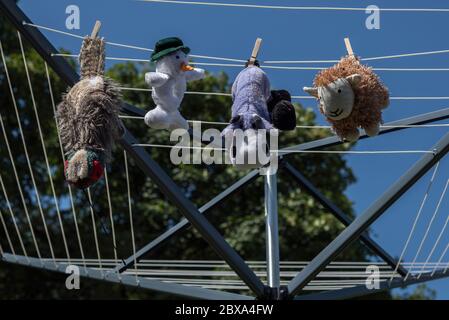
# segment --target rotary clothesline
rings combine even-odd
[[[430,55],[449,53],[449,48],[444,50],[439,50],[409,53],[389,55],[379,56],[364,58],[359,59],[362,61],[371,61],[378,60],[395,59],[404,57],[408,57]],[[296,63],[300,64],[317,63],[336,63],[340,60],[266,60],[261,63],[282,64],[292,64]],[[52,32],[57,33],[76,38],[80,39],[84,39],[84,37],[76,34],[63,31],[57,29],[35,24],[29,23],[24,21],[23,24],[28,26],[45,30]],[[224,61],[233,62],[245,63],[248,61],[245,59],[236,59],[232,58],[190,54],[191,57],[212,60]],[[106,41],[105,43],[112,46],[120,47],[137,50],[148,52],[153,52],[153,49],[137,46],[125,44],[114,42]],[[148,62],[148,59],[143,61]]]
[[[49,168],[48,157],[46,156],[45,145],[42,133],[40,126],[39,119],[37,115],[36,103],[34,100],[34,95],[30,79],[29,71],[28,71],[26,58],[24,52],[22,43],[19,33],[19,40],[24,64],[31,96],[33,104],[33,109],[35,112],[36,119],[38,123],[39,135],[44,152],[48,174],[51,182],[52,182],[52,175]],[[98,241],[96,234],[96,225],[95,218],[93,212],[91,212],[92,221],[95,238],[95,243],[98,255],[98,261],[100,269],[103,272],[102,258],[101,257],[99,248]],[[131,202],[129,190],[129,178],[127,170],[126,153],[124,154],[125,160],[126,172],[128,191],[128,198],[130,213],[131,228],[133,228],[132,219]],[[408,153],[412,152],[427,153],[433,153],[433,151],[413,150],[402,150],[401,153],[407,152]],[[33,240],[36,245],[36,251],[39,252],[39,249],[37,245],[37,241],[34,235],[33,228],[30,221],[28,216],[31,233],[33,233]],[[5,141],[7,141],[6,131],[4,127],[3,122],[0,115],[1,124],[4,135]],[[351,153],[376,153],[379,151],[353,151]],[[0,42],[0,46],[2,53],[3,64],[7,69],[4,57],[3,49]],[[71,257],[66,246],[67,260],[70,261]],[[53,195],[55,199],[55,206],[58,200],[55,197],[55,191],[53,187],[52,189]],[[63,228],[62,221],[63,220],[59,219],[60,226],[62,230],[62,233],[64,233]],[[134,235],[132,236],[133,240],[133,253],[135,253]],[[14,162],[13,158],[10,152],[10,158],[14,168]],[[14,92],[11,90],[12,98],[15,104]],[[327,153],[330,151],[322,151],[318,150],[313,152]],[[50,89],[50,91],[52,102],[54,102],[54,98]],[[21,123],[20,116],[16,110],[18,117],[18,122]],[[2,181],[3,192],[4,192],[6,196],[6,189],[5,189]],[[20,190],[20,183],[16,174],[16,179],[18,183]],[[49,81],[48,68],[46,65],[47,76]],[[45,216],[43,219],[44,226],[46,226]],[[109,190],[108,191],[108,199],[110,204],[110,199]],[[398,151],[381,151],[391,153]],[[37,188],[34,184],[36,194],[38,194]],[[90,190],[88,190],[89,196],[90,201],[91,199]],[[52,257],[54,261],[56,260],[53,253]],[[9,79],[9,85],[12,89],[12,86]],[[24,202],[25,211],[26,209],[26,203]],[[21,133],[23,139],[24,139],[22,130]],[[50,240],[49,241],[52,249],[52,244]],[[424,265],[423,269],[425,268],[427,261]],[[112,217],[112,209],[110,207],[111,213]],[[10,75],[7,75],[8,80]],[[132,234],[134,229],[131,229]],[[10,238],[8,233],[7,238]],[[38,254],[41,259],[40,252],[39,254]],[[417,261],[415,261],[411,264],[413,264]],[[135,267],[137,269],[137,263]],[[439,264],[436,265],[438,268]],[[74,216],[74,217],[76,221],[76,217]],[[1,249],[3,252],[3,247]],[[33,174],[31,169],[32,176]],[[73,205],[73,199],[72,202]]]
[[[28,63],[23,49],[23,45],[19,34],[19,42],[28,82],[32,104],[38,126],[39,136],[42,147],[45,148],[44,137],[40,129],[40,121],[37,112],[37,108],[30,76],[29,71],[27,67]],[[102,256],[100,250],[98,235],[96,229],[97,223],[95,219],[95,215],[92,206],[90,208],[95,249],[97,256],[98,268],[104,276],[106,269],[102,262]],[[136,252],[133,226],[132,219],[131,198],[129,184],[129,177],[126,154],[124,152],[125,166],[125,170],[127,182],[128,199],[131,227],[133,254]],[[85,260],[83,247],[79,233],[78,226],[78,222],[73,205],[73,195],[71,195],[71,201],[73,218],[77,232],[77,236],[81,254],[81,263],[86,267],[87,264]],[[56,263],[56,260],[50,234],[47,225],[48,225],[41,205],[39,205],[41,215],[52,258],[51,260]],[[34,230],[35,226],[32,225],[30,216],[27,214],[29,225],[31,231],[34,244],[39,258],[43,258],[38,244],[38,240],[34,234]],[[68,262],[70,263],[72,259],[67,247],[67,243],[62,220],[58,218]],[[7,69],[6,59],[4,57],[3,47],[0,46],[4,66],[7,73],[8,84],[11,89],[11,97],[14,102],[16,101],[12,88],[13,88]],[[33,177],[34,182],[33,185],[35,194],[40,197],[34,176],[34,172],[29,161],[28,161],[30,173]],[[46,161],[47,172],[50,182],[53,183],[53,176],[49,169],[48,157],[45,149],[44,154]],[[23,130],[19,130],[23,142],[27,158],[29,159],[27,147]],[[55,112],[54,97],[51,89],[49,92],[52,103],[53,112]],[[51,84],[48,67],[45,64],[47,80],[50,88]],[[17,119],[20,126],[22,122],[18,109],[15,108]],[[56,207],[58,201],[54,188],[51,188]],[[128,274],[134,272],[137,278],[139,274],[136,264],[133,271],[128,270]],[[5,127],[1,121],[5,141],[8,141]],[[110,197],[109,184],[106,184],[109,205],[111,201]],[[92,198],[90,188],[87,191],[89,202],[92,202]],[[7,200],[7,192],[1,179],[2,189]],[[7,232],[7,239],[11,239],[5,222],[5,232]],[[11,153],[10,160],[15,169],[14,158]],[[60,144],[61,157],[64,161],[65,157]],[[16,181],[20,189],[20,180],[16,175]],[[25,201],[23,203],[26,211],[28,214],[28,207]],[[11,244],[11,252],[16,252],[11,242],[7,242]],[[112,216],[112,210],[110,206],[111,223],[113,223]],[[21,238],[20,229],[16,229],[20,238]],[[23,252],[27,255],[24,245]],[[327,275],[336,275],[336,272]],[[295,276],[291,272],[290,277]],[[14,220],[15,223],[15,217],[11,215]],[[10,207],[9,200],[7,205]],[[209,287],[214,285],[212,282]],[[58,131],[58,140],[60,138]],[[116,249],[113,254],[116,255]],[[319,288],[324,290],[324,287]],[[4,223],[3,215],[2,220]]]

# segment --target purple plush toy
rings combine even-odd
[[[230,151],[230,157],[231,161],[238,169],[246,169],[257,168],[263,165],[259,160],[257,156],[258,152],[258,139],[257,134],[248,134],[247,139],[239,141],[235,138],[236,130],[240,130],[244,132],[251,129],[251,133],[257,133],[264,129],[268,132],[273,129],[286,130],[294,130],[296,123],[296,117],[294,108],[291,102],[290,94],[286,90],[276,91],[270,91],[270,83],[268,78],[264,71],[256,64],[248,66],[239,73],[232,86],[232,96],[233,100],[232,111],[232,117],[229,125],[223,130],[222,135],[227,139],[232,139]],[[269,158],[267,147],[264,151]],[[243,159],[240,163],[237,159]],[[252,162],[250,159],[256,159]]]

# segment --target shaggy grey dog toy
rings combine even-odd
[[[103,176],[105,163],[110,160],[113,143],[115,139],[119,137],[121,130],[121,122],[118,117],[121,101],[120,91],[114,82],[104,76],[105,48],[104,39],[85,37],[81,48],[80,57],[81,80],[71,88],[69,92],[63,96],[63,101],[58,105],[57,119],[61,140],[67,159],[65,163],[65,175],[68,182],[73,185],[80,188],[87,188]]]

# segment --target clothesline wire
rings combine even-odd
[[[149,265],[173,266],[180,265],[207,265],[211,267],[219,267],[232,268],[223,260],[193,260],[188,259],[184,260],[170,259],[142,259],[137,263],[142,266]],[[331,261],[328,266],[340,267],[351,266],[357,266],[365,270],[366,266],[371,265],[375,265],[381,267],[391,268],[390,265],[383,261]],[[279,264],[286,266],[305,266],[311,262],[307,260],[282,260]],[[114,259],[102,258],[103,266],[110,265],[115,267],[122,259]],[[266,261],[260,260],[246,260],[246,263],[252,266],[266,266]],[[88,258],[84,260],[90,265],[98,263],[97,258]],[[64,258],[56,258],[57,262],[65,263],[68,260]],[[77,263],[81,261],[81,259],[73,258],[71,262]],[[425,263],[417,261],[415,265],[420,266]],[[404,266],[411,264],[411,262],[403,262]],[[449,265],[449,261],[439,265]],[[429,265],[433,265],[437,262],[429,262]],[[46,257],[41,259],[46,260]]]
[[[393,100],[449,100],[449,96],[393,96],[388,99]],[[221,96],[232,97],[231,93],[217,92],[212,92],[190,91],[186,91],[185,94],[190,95],[206,95]],[[118,89],[126,91],[133,91],[152,92],[152,88],[140,88],[122,86]],[[314,97],[306,95],[302,96],[298,95],[294,95],[290,97],[295,100],[304,99],[317,99]]]
[[[448,225],[449,221],[449,214],[446,218],[445,222],[436,240],[435,241],[433,246],[427,257],[425,262],[422,266],[419,272],[418,277],[419,279],[423,273],[425,268],[427,264],[430,260],[436,249],[441,240],[444,233]]]
[[[137,0],[143,2],[147,2],[171,4],[191,5],[198,6],[208,6],[225,7],[248,8],[260,9],[283,10],[306,11],[318,11],[322,10],[329,11],[361,11],[366,12],[368,8],[364,7],[342,7],[320,6],[288,6],[270,5],[248,4],[229,3],[217,2],[184,1],[172,0]],[[449,8],[379,8],[375,11],[388,12],[449,12]]]
[[[449,53],[449,49],[445,50],[439,50],[423,52],[408,53],[391,55],[379,56],[375,57],[361,58],[358,60],[363,61],[371,61],[391,59],[401,58],[406,57],[410,57],[428,55],[441,54],[445,53]],[[264,63],[279,64],[299,64],[320,63],[337,63],[341,60],[265,60]]]
[[[437,263],[439,264],[442,261],[446,254],[449,249],[449,242],[447,245],[440,256],[440,257]],[[431,275],[433,276],[437,270],[437,266],[436,265],[432,271]],[[449,266],[446,266],[444,270],[444,273],[446,273],[448,269]]]
[[[439,161],[436,165],[432,174],[429,182],[427,186],[426,191],[422,200],[419,208],[416,215],[410,231],[401,253],[394,270],[393,275],[390,279],[390,284],[393,279],[394,275],[396,275],[399,267],[404,257],[406,251],[411,240],[417,225],[417,223],[421,215],[423,209],[427,201],[429,193],[431,188],[440,164],[440,162]]]
[[[136,246],[133,221],[132,203],[130,185],[130,180],[129,176],[128,163],[126,150],[124,150],[124,159],[125,167],[126,183],[127,189],[128,203],[129,217],[131,232],[132,249],[134,260],[134,269],[136,273],[136,282],[139,283],[138,274],[138,270],[136,254]]]
[[[428,128],[445,127],[449,127],[449,123],[445,123],[443,124],[427,124],[405,125],[381,125],[380,128],[388,129],[395,128]],[[299,129],[330,129],[333,127],[326,125],[297,125],[296,128]],[[207,121],[197,120],[186,120],[190,123],[201,123],[211,125],[227,125],[230,123],[224,122]],[[138,116],[120,115],[119,117],[123,119],[143,120],[145,118],[142,116]]]
[[[383,68],[375,67],[371,70],[378,71],[384,71],[407,72],[440,72],[449,71],[449,68]],[[261,65],[261,69],[287,70],[313,70],[317,71],[327,69],[324,67],[319,67],[289,66],[281,66],[265,65]],[[196,62],[193,64],[200,66],[214,66],[236,68],[242,68],[242,64],[214,63]],[[148,59],[143,59],[123,57],[105,57],[106,60],[120,61],[141,62],[148,62]],[[80,55],[72,54],[59,53],[55,53],[51,56],[67,57],[78,58]]]
[[[51,189],[56,210],[56,215],[58,220],[62,238],[66,254],[70,261],[70,255],[64,228],[60,211],[59,206],[58,199],[54,185],[53,181],[53,177],[50,166],[40,121],[32,83],[30,73],[28,67],[28,62],[25,53],[21,35],[20,32],[17,32],[21,53],[24,65],[25,72],[30,93],[31,100],[34,113],[36,120],[37,127],[43,153],[47,170],[47,173],[50,184]],[[50,242],[51,250],[53,253],[53,248]],[[45,224],[45,228],[47,231],[47,227]],[[20,119],[17,120],[20,122]]]
[[[412,264],[413,265],[418,258],[420,253],[427,238],[434,221],[439,212],[440,207],[449,185],[449,179],[448,179],[438,201],[437,205],[431,218],[428,224],[424,234],[421,240],[417,250],[413,259]],[[404,278],[404,281],[407,280],[410,275],[411,271],[410,272],[410,268]]]
[[[35,24],[29,23],[24,21],[23,24],[29,26],[49,31],[80,39],[84,39],[84,36],[82,36],[67,32],[52,28]],[[188,56],[195,58],[200,58],[204,59],[217,60],[233,62],[238,62],[245,63],[247,60],[228,58],[200,55],[191,54]],[[119,43],[115,42],[105,41],[106,44],[113,46],[126,48],[138,50],[148,52],[153,52],[153,49],[137,46]]]
[[[61,139],[58,123],[57,123],[55,98],[53,92],[52,86],[49,69],[47,64],[45,61],[44,66],[45,64],[46,75],[49,92],[51,102],[53,111],[53,114],[55,122],[55,126],[58,138],[58,142],[62,160],[64,164],[66,160],[62,144]],[[69,192],[69,196],[72,216],[75,227],[75,230],[79,247],[80,249],[81,259],[85,260],[84,250],[82,242],[79,228],[78,224],[78,220],[75,208],[73,193],[70,184],[66,184]],[[84,266],[87,271],[85,262]]]
[[[7,226],[3,217],[3,214],[1,210],[0,211],[0,220],[4,230],[7,240],[8,244],[13,255],[16,255],[14,247],[12,243],[11,239]],[[2,254],[4,253],[2,250]]]
[[[28,261],[29,261],[28,254],[26,248],[25,248],[22,236],[18,227],[16,217],[12,209],[11,204],[9,200],[3,180],[1,174],[0,175],[0,185],[2,188],[3,195],[9,211],[16,233],[18,237],[21,248],[23,253],[27,260]]]
[[[24,140],[23,129],[22,131],[20,117],[17,110],[17,104],[14,93],[4,53],[3,48],[2,42],[0,40],[0,52],[2,57],[3,67],[4,67],[10,93],[13,104],[18,122],[19,131],[24,149],[30,175],[38,204],[40,210],[39,211],[41,214],[41,219],[43,219],[44,227],[46,227],[45,218],[43,215],[40,203],[40,197],[39,197],[32,169],[27,150],[27,146]],[[30,216],[22,187],[20,181],[15,163],[14,157],[13,157],[2,116],[0,115],[0,123],[5,141],[10,160],[13,170],[19,192],[20,197],[23,205],[25,214],[28,224],[30,228],[31,235],[36,251],[38,257],[41,258],[41,254],[39,246],[38,246]],[[49,241],[50,248],[53,248],[50,244],[51,240],[48,235],[47,240]],[[46,236],[48,234],[46,231]]]
[[[111,229],[112,237],[113,249],[114,253],[114,257],[117,261],[118,258],[117,249],[117,243],[116,239],[115,226],[113,214],[111,198],[110,192],[109,181],[108,176],[107,169],[105,166],[104,171],[105,181],[105,185],[107,196],[109,211]]]
[[[282,153],[286,152],[291,153],[323,154],[434,154],[436,151],[422,150],[367,150],[363,151],[353,150],[292,150],[269,150],[273,153]],[[152,144],[140,143],[138,144],[133,144],[134,147],[143,147],[164,148],[187,149],[197,150],[220,151],[227,151],[227,148],[208,147],[194,146],[169,145],[163,144]]]
[[[449,49],[445,49],[443,50],[439,50],[419,52],[388,55],[364,58],[359,59],[362,61],[369,61],[391,59],[406,57],[429,55],[449,53]],[[303,64],[312,63],[336,63],[340,60],[292,60],[288,61],[284,60],[266,60],[262,63],[282,64],[305,63]],[[84,39],[84,37],[79,35],[44,26],[39,25],[26,22],[23,22],[23,24],[28,26],[37,28],[64,35],[69,36],[80,39]],[[222,57],[211,56],[203,55],[194,55],[194,54],[190,57],[205,59],[223,61],[246,63],[246,59],[238,59]],[[122,47],[137,50],[148,52],[152,52],[153,49],[136,46],[106,41],[106,43],[112,46]]]
[[[92,224],[94,239],[95,246],[99,265],[99,268],[102,275],[104,275],[103,272],[103,268],[100,250],[97,232],[96,227],[97,229],[96,224],[95,213],[94,211],[92,198],[90,188],[87,188],[87,192],[85,188],[83,191],[88,201],[88,203],[90,208]]]

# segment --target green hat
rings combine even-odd
[[[155,49],[151,56],[151,60],[152,62],[156,61],[165,56],[176,51],[181,50],[186,54],[190,53],[190,48],[186,47],[183,43],[182,40],[176,37],[171,37],[169,38],[165,38],[158,41],[155,46]]]

